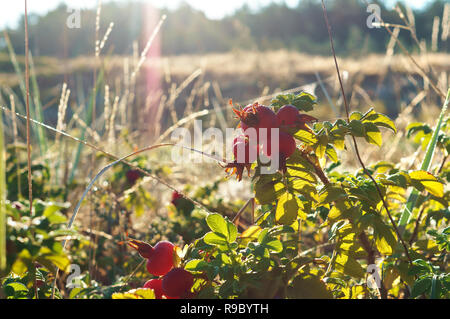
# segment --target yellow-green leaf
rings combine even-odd
[[[313,145],[317,142],[317,139],[315,135],[311,132],[301,129],[302,130],[298,130],[293,136],[295,138],[303,142],[308,145],[312,146]]]
[[[327,184],[320,190],[319,195],[319,201],[323,204],[332,202],[337,200],[346,198],[347,196],[345,190],[337,185],[329,184]]]
[[[364,270],[357,260],[352,257],[351,255],[344,253],[339,253],[336,258],[335,263],[335,269],[343,273],[353,277],[359,278],[363,278],[365,274]]]
[[[413,183],[418,183],[424,187],[427,191],[433,195],[438,197],[442,197],[444,194],[444,187],[442,183],[434,176],[426,171],[418,170],[420,171],[413,171],[409,173],[409,177],[410,177]]]
[[[289,225],[293,223],[299,214],[304,218],[306,214],[303,210],[303,205],[299,199],[295,196],[287,192],[279,198],[277,205],[275,217],[276,221],[281,224]]]
[[[326,149],[326,153],[329,158],[335,163],[339,162],[338,161],[337,153],[333,146],[329,145],[327,145]]]
[[[377,126],[382,126],[390,129],[396,133],[397,131],[394,122],[388,117],[382,114],[378,113],[373,110],[371,110],[371,111],[367,113],[363,121],[364,122],[371,122],[375,124]]]
[[[112,295],[112,299],[155,299],[155,294],[153,290],[154,289],[144,288],[139,288],[137,289],[133,289],[123,293],[113,293]]]
[[[382,136],[380,131],[376,125],[370,122],[366,122],[368,123],[364,123],[365,133],[365,137],[368,142],[375,145],[380,146],[382,145]]]

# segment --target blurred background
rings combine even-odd
[[[147,40],[145,36],[146,30],[155,26],[158,21],[158,17],[165,14],[169,17],[160,33],[160,53],[164,55],[199,54],[226,52],[234,50],[265,50],[286,49],[309,54],[330,55],[328,36],[323,19],[323,15],[320,1],[315,0],[263,1],[228,1],[224,2],[195,0],[185,1],[172,0],[148,1],[103,1],[101,28],[107,28],[111,20],[115,23],[114,30],[108,40],[106,51],[111,50],[116,54],[123,55],[132,54],[133,41],[139,39],[143,46]],[[32,54],[68,58],[92,54],[93,40],[91,35],[95,28],[96,0],[85,1],[36,1],[30,0],[29,5],[30,41]],[[344,55],[360,56],[370,53],[384,53],[390,35],[381,29],[371,29],[366,26],[368,3],[376,4],[380,7],[382,19],[391,23],[403,23],[396,10],[394,1],[331,0],[326,2],[331,24],[334,26],[334,33],[337,53]],[[431,44],[434,17],[442,17],[446,0],[417,0],[405,2],[413,11],[415,18],[415,29],[418,39],[426,41],[427,47],[432,50]],[[2,5],[1,22],[0,26],[8,29],[13,46],[22,53],[24,49],[23,4],[19,1]],[[71,28],[64,27],[69,15],[76,10],[80,10],[80,26]],[[410,49],[414,42],[407,32],[401,32],[399,37]],[[437,51],[448,51],[448,40],[438,45]],[[405,6],[400,6],[407,15]]]

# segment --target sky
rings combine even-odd
[[[272,2],[283,3],[283,2],[292,7],[297,5],[299,0],[228,0],[224,1],[220,0],[184,0],[191,6],[204,12],[210,19],[219,19],[227,15],[231,14],[237,9],[246,3],[253,10]],[[44,14],[58,6],[61,2],[66,3],[69,8],[78,9],[82,9],[93,8],[97,6],[97,0],[28,0],[28,12],[33,13]],[[0,0],[0,29],[7,26],[14,28],[24,10],[24,0]],[[176,8],[183,0],[141,0],[142,1],[151,3],[158,7]],[[414,8],[422,8],[429,0],[408,0],[408,4]],[[395,0],[388,0],[387,3],[395,3]],[[130,0],[117,0],[121,2],[125,2]],[[107,3],[107,0],[102,1]]]

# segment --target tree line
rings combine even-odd
[[[102,5],[100,36],[104,34],[110,22],[115,24],[103,51],[121,55],[131,54],[133,50],[133,40],[139,40],[139,48],[143,48],[153,27],[157,24],[159,16],[166,14],[167,18],[160,32],[159,48],[164,55],[217,53],[239,49],[246,50],[264,50],[285,48],[311,54],[329,55],[328,33],[324,21],[320,0],[301,0],[296,7],[273,3],[253,12],[246,4],[232,14],[219,20],[208,19],[203,12],[194,9],[185,3],[174,9],[150,10],[148,5],[141,2],[109,2]],[[29,15],[30,41],[30,48],[33,54],[71,58],[76,56],[93,54],[95,45],[95,27],[96,9],[80,11],[79,27],[68,28],[67,22],[73,12],[66,5],[62,4],[45,15]],[[331,0],[326,2],[330,22],[333,27],[333,33],[337,53],[341,55],[362,55],[371,52],[384,52],[390,35],[384,28],[368,28],[367,19],[371,13],[367,11],[367,2],[355,0]],[[438,17],[442,21],[446,0],[434,0],[421,9],[414,11],[414,22],[417,39],[425,42],[430,51],[434,17]],[[24,52],[24,20],[23,15],[16,29],[7,30],[16,52]],[[372,2],[380,6],[382,20],[394,24],[404,24],[397,11],[387,8],[383,0]],[[402,28],[399,37],[408,48],[416,47],[410,31]],[[450,38],[445,41],[439,41],[438,51],[448,51]],[[408,18],[406,7],[400,2],[399,7]],[[6,50],[4,40],[0,45],[0,50]],[[439,26],[439,40],[442,30],[442,22]]]

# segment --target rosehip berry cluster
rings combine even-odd
[[[251,164],[257,160],[259,154],[263,154],[271,159],[275,159],[279,160],[280,170],[286,171],[286,159],[290,157],[294,152],[296,148],[295,140],[289,132],[291,128],[309,130],[305,123],[317,121],[314,117],[304,114],[300,114],[297,108],[292,105],[285,105],[279,109],[277,114],[270,108],[256,102],[247,106],[240,110],[234,109],[233,110],[240,120],[239,127],[245,132],[234,139],[233,146],[234,162],[228,163],[225,167],[227,172],[236,173],[238,181],[242,180],[242,175],[245,168],[250,173]],[[279,128],[278,140],[273,141],[271,129]],[[274,143],[278,143],[278,152],[275,154],[272,150]],[[249,129],[254,129],[256,134],[252,133]]]
[[[173,244],[167,241],[163,241],[159,242],[153,247],[147,243],[133,239],[129,241],[129,245],[138,251],[138,252],[142,257],[147,259],[146,267],[149,273],[155,276],[162,277],[157,279],[152,279],[146,282],[143,287],[153,289],[155,294],[155,299],[161,299],[164,297],[167,299],[172,299],[185,298],[190,295],[190,291],[194,281],[192,274],[182,268],[176,268],[175,261],[176,256],[175,247]]]

